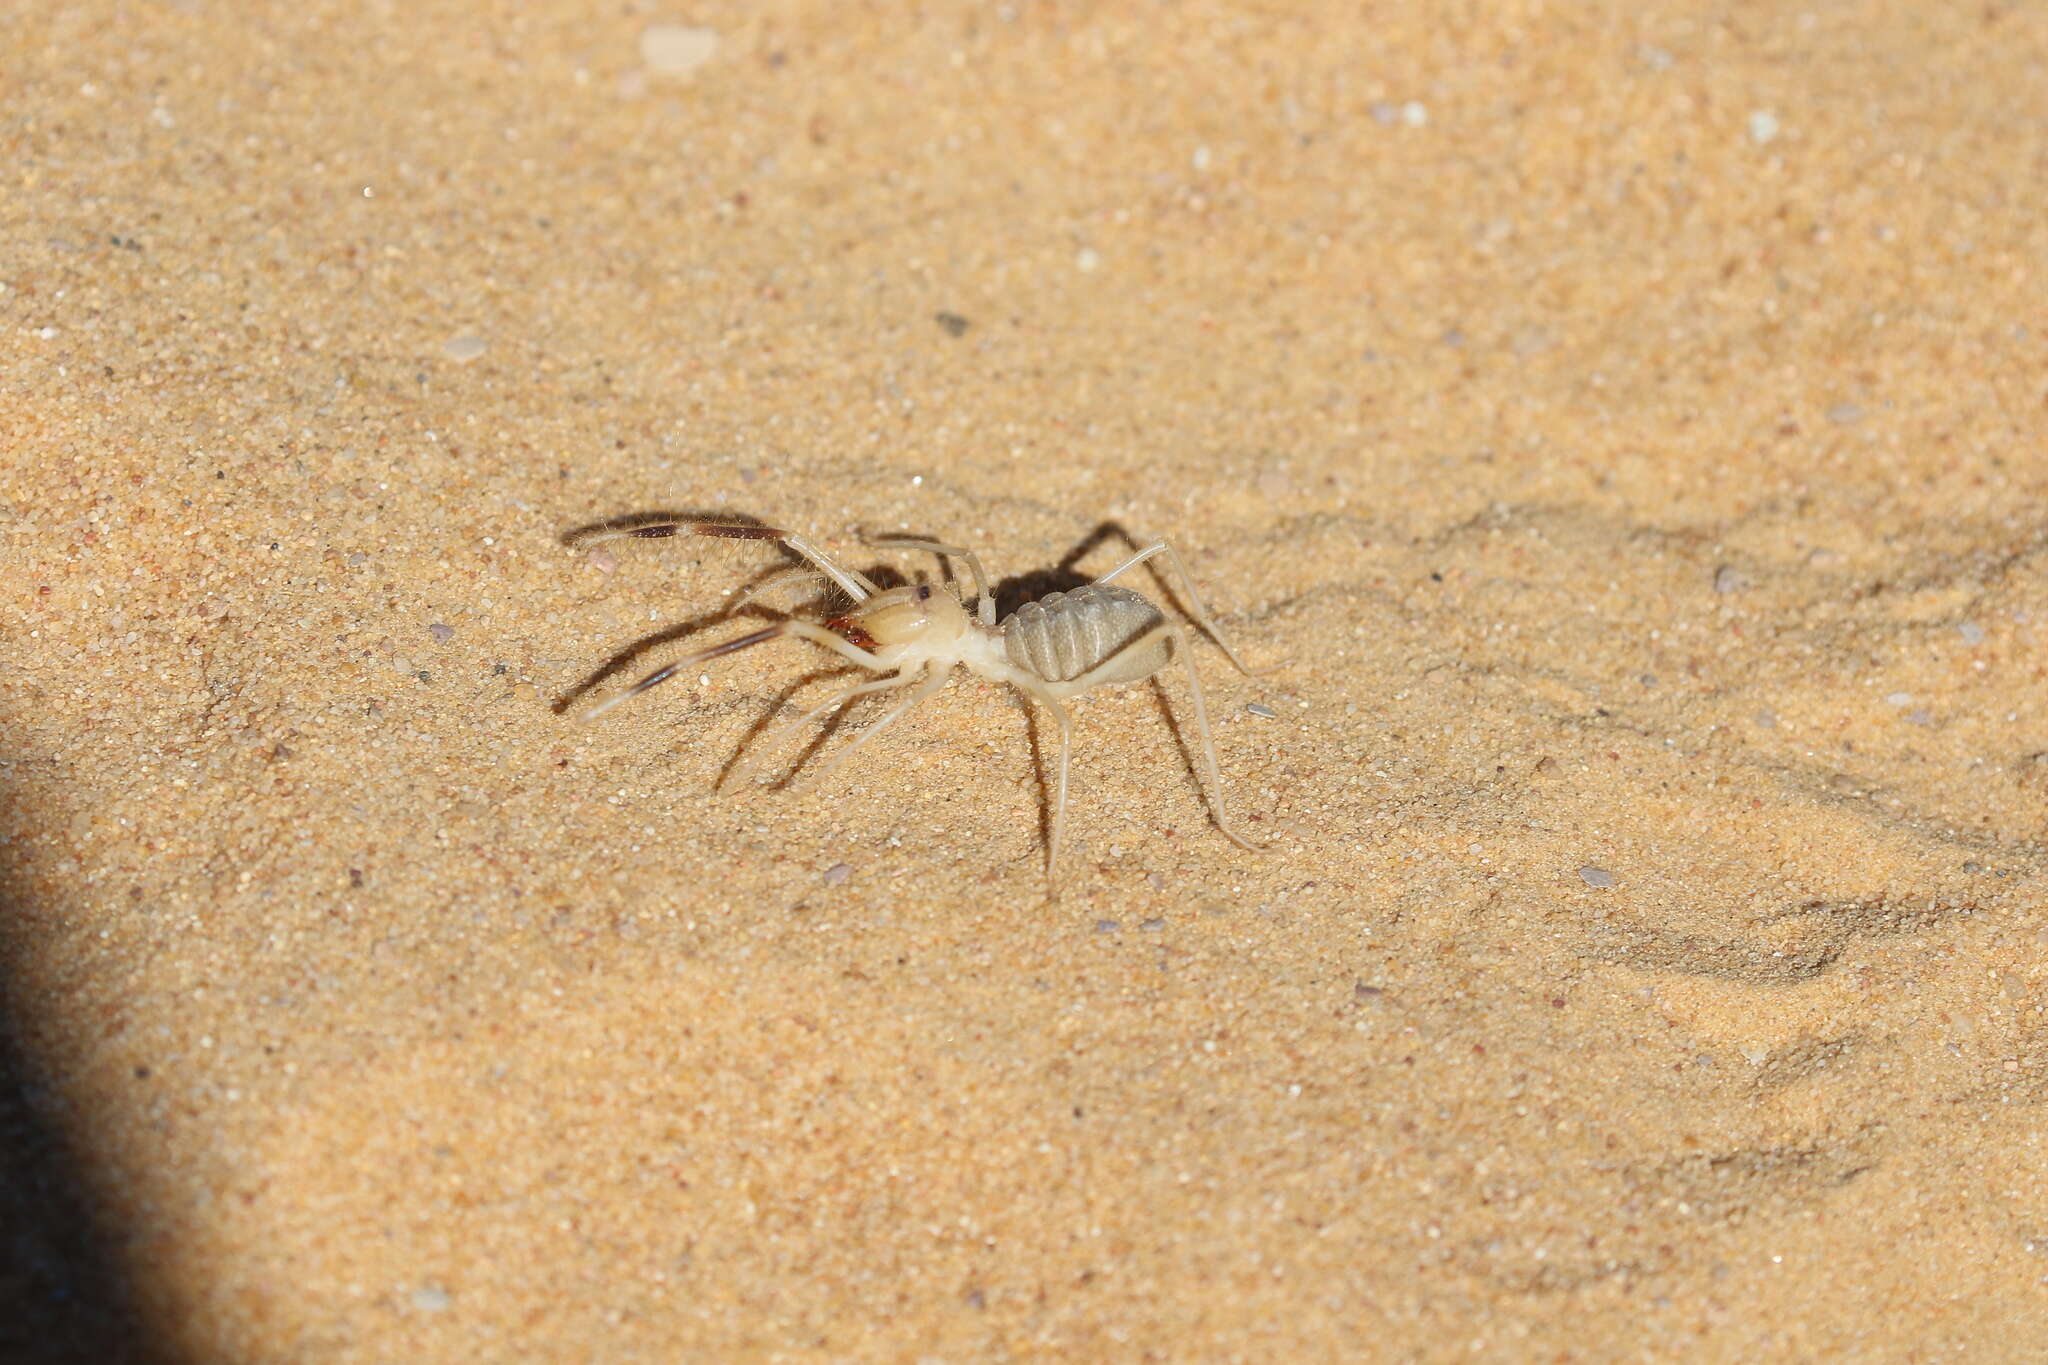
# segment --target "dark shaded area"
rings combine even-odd
[[[1142,543],[1117,521],[1106,521],[1099,524],[1078,542],[1052,567],[1026,571],[1003,578],[994,585],[998,621],[1003,620],[1024,605],[1055,592],[1070,592],[1093,581],[1098,575],[1080,572],[1077,567],[1080,561],[1106,542],[1119,541],[1134,554]],[[1103,573],[1116,566],[1111,562],[1102,567]]]
[[[769,587],[805,561],[785,547],[783,564],[756,570],[742,582],[738,598],[693,615],[628,643],[556,699],[551,708],[559,715],[652,650],[720,625],[744,619],[770,621],[797,618],[816,620],[829,615],[839,593],[819,574],[815,592],[786,611],[749,599],[749,595]],[[559,537],[565,547],[635,538],[668,539],[663,528],[701,523],[730,528],[759,528],[769,540],[780,533],[751,515],[726,511],[684,510],[655,510],[624,514],[571,528]],[[861,569],[869,580],[884,590],[909,582],[899,570],[886,564]],[[752,539],[723,532],[712,532],[710,539]],[[744,561],[735,563],[735,574],[747,572]]]
[[[791,529],[804,535],[804,528],[773,528],[754,515],[719,509],[657,509],[622,514],[573,527],[560,535],[561,544],[571,547],[635,538],[661,539],[692,534],[693,525],[709,526],[693,534],[725,539],[773,539]],[[1070,592],[1096,578],[1076,568],[1080,561],[1106,543],[1117,542],[1134,554],[1145,544],[1118,521],[1102,521],[1070,548],[1054,566],[1024,571],[998,580],[992,588],[1000,621],[1027,603],[1055,592]],[[821,616],[833,595],[828,591],[799,610],[788,613],[757,611],[749,603],[699,614],[632,643],[555,702],[558,714],[644,652],[745,613],[775,618],[785,615]],[[913,581],[902,570],[886,563],[860,567],[860,572],[883,590]],[[1155,571],[1150,577],[1176,609],[1186,614],[1177,586]],[[957,584],[962,599],[973,604],[973,583],[961,581],[949,559],[943,564],[945,579]],[[746,583],[744,593],[770,583],[781,570],[761,571]],[[897,531],[889,536],[945,542],[948,537],[917,531]],[[786,569],[803,561],[785,548]],[[981,555],[987,560],[987,548],[967,545]]]
[[[723,607],[689,617],[626,644],[552,702],[552,710],[558,715],[567,711],[577,702],[647,654],[665,645],[714,627],[745,619],[769,621],[784,619],[785,614],[749,602],[736,610]]]
[[[776,530],[749,514],[707,509],[654,509],[621,514],[576,526],[563,532],[559,539],[564,546],[574,547],[582,544],[635,535],[652,528],[706,524],[715,526],[755,528],[767,534],[763,538],[773,538]]]
[[[60,1077],[46,1074],[36,1061],[32,1024],[20,1010],[21,989],[15,975],[28,946],[20,940],[28,923],[17,879],[17,850],[0,847],[0,952],[0,1361],[12,1365],[103,1365],[128,1362],[168,1364],[175,1356],[154,1343],[135,1304],[112,1230],[99,1210],[70,1125],[76,1121],[63,1102]]]
[[[788,578],[805,561],[784,546],[784,564],[755,572],[743,585],[737,599],[656,630],[625,645],[557,698],[552,709],[559,715],[651,651],[711,629],[749,619],[771,622],[795,618],[818,620],[830,615],[841,595],[819,574],[816,592],[783,611],[753,600],[752,594]],[[665,539],[681,536],[771,540],[787,533],[745,513],[694,509],[631,512],[580,525],[562,533],[560,543],[571,547],[636,538]],[[1075,566],[1106,543],[1117,542],[1134,554],[1144,546],[1127,528],[1114,520],[1101,522],[1051,566],[1010,575],[991,585],[998,621],[1006,618],[1022,606],[1056,592],[1071,592],[1095,579]],[[785,736],[773,731],[775,720],[795,698],[820,680],[849,677],[860,670],[830,666],[807,672],[788,688],[757,718],[721,770],[716,786],[721,790],[754,761],[766,761],[772,753],[750,755],[761,742],[774,750]],[[790,787],[857,708],[857,703],[822,717],[824,723],[782,764],[782,775],[768,784],[778,789]],[[883,590],[926,579],[921,569],[909,574],[887,563],[860,566],[858,571]],[[975,601],[974,585],[950,555],[938,554],[939,574],[971,608]],[[1159,709],[1191,771],[1196,759],[1156,681]],[[1026,705],[1034,763],[1043,778],[1044,758],[1035,709]],[[945,544],[945,537],[920,531],[896,531],[863,539],[913,539]],[[673,677],[673,664],[643,677],[632,690],[642,690]],[[1174,607],[1185,610],[1173,588],[1155,569],[1151,577]],[[745,634],[727,642],[737,648],[756,642]],[[1044,835],[1049,838],[1050,808],[1041,814]],[[922,556],[926,551],[897,551]]]

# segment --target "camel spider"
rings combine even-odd
[[[1156,538],[1107,573],[1070,592],[1049,592],[996,622],[996,599],[978,556],[970,551],[922,538],[891,536],[866,539],[872,549],[930,552],[966,564],[978,598],[971,617],[957,588],[921,584],[881,589],[865,575],[843,567],[801,535],[763,526],[692,520],[663,520],[632,525],[606,524],[570,533],[564,542],[580,546],[624,538],[663,538],[684,534],[718,538],[777,541],[809,565],[778,573],[741,595],[734,607],[792,576],[824,576],[854,601],[850,609],[820,624],[793,618],[682,656],[587,711],[586,721],[700,663],[784,637],[808,641],[880,677],[843,690],[762,740],[757,755],[769,752],[780,737],[865,695],[905,688],[912,690],[819,770],[820,777],[943,687],[956,665],[986,679],[1012,686],[1048,710],[1059,726],[1060,742],[1047,853],[1047,881],[1055,885],[1066,814],[1072,722],[1063,700],[1100,686],[1138,683],[1159,674],[1177,651],[1187,669],[1204,791],[1217,829],[1243,849],[1261,851],[1228,820],[1204,697],[1185,631],[1139,593],[1111,581],[1158,555],[1177,573],[1197,625],[1242,673],[1254,674],[1223,636],[1203,604],[1184,564],[1169,542]]]

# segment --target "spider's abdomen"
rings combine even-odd
[[[1118,657],[1117,650],[1163,621],[1161,611],[1139,593],[1116,585],[1089,584],[1068,593],[1054,592],[1022,606],[1001,624],[1008,661],[1049,683],[1069,682],[1115,656],[1117,664],[1101,683],[1136,682],[1157,673],[1170,658],[1170,642],[1167,637]]]

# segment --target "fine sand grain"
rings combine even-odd
[[[0,8],[0,1356],[28,1362],[943,1360],[2040,1360],[2048,1306],[2048,859],[2048,295],[2048,10],[1999,4],[1337,6],[25,2]],[[1063,894],[1045,895],[1044,727],[1007,690],[966,678],[815,785],[712,787],[776,716],[829,693],[830,657],[785,643],[717,660],[586,725],[579,714],[720,621],[730,594],[786,561],[771,544],[686,539],[565,548],[563,531],[619,514],[700,510],[799,528],[859,567],[931,574],[930,559],[863,549],[860,532],[909,531],[978,547],[1011,596],[1109,568],[1130,534],[1172,536],[1258,678],[1199,648],[1230,800],[1271,852],[1240,852],[1204,814],[1181,680],[1083,698]]]

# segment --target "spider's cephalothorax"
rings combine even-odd
[[[953,640],[973,626],[962,605],[951,593],[928,585],[914,585],[885,590],[856,604],[851,610],[826,622],[826,627],[859,647],[872,651],[921,643],[930,644]]]
[[[1252,673],[1216,629],[1176,552],[1163,540],[1152,541],[1107,574],[1070,592],[1051,592],[995,622],[993,594],[977,555],[923,538],[885,537],[867,541],[874,548],[927,551],[966,563],[978,594],[973,615],[952,588],[920,584],[880,590],[867,576],[840,566],[804,537],[767,527],[695,521],[662,521],[632,525],[604,524],[566,537],[574,545],[626,537],[667,537],[683,533],[720,538],[777,540],[853,599],[849,609],[819,624],[794,618],[686,655],[590,710],[592,716],[703,661],[782,637],[800,637],[880,676],[845,690],[791,722],[791,729],[871,693],[908,688],[908,694],[826,765],[835,766],[920,702],[939,691],[955,666],[1016,688],[1049,710],[1061,730],[1047,857],[1048,878],[1056,875],[1067,801],[1071,718],[1062,700],[1099,686],[1133,683],[1157,676],[1177,652],[1186,666],[1204,783],[1216,825],[1233,843],[1256,850],[1228,821],[1201,683],[1187,649],[1188,634],[1141,594],[1109,581],[1157,555],[1177,572],[1196,623],[1241,671]]]

